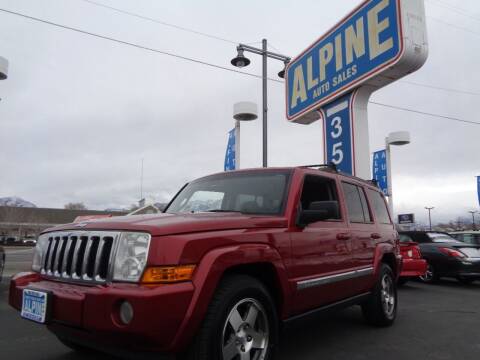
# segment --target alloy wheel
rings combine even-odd
[[[424,275],[420,276],[420,279],[425,282],[432,282],[434,278],[434,268],[431,266],[433,265],[428,264],[427,269]]]
[[[229,314],[223,327],[222,340],[222,354],[223,360],[262,360],[266,358],[269,340],[269,326],[266,312],[262,305],[256,299],[248,298],[240,301],[233,307]]]
[[[393,281],[389,274],[385,274],[382,278],[381,283],[381,300],[383,309],[386,315],[390,317],[394,313],[395,309],[395,291]]]

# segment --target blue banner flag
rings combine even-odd
[[[386,154],[386,150],[381,150],[373,153],[373,177],[377,182],[378,186],[385,195],[388,195],[388,190],[387,169]]]
[[[236,169],[235,156],[235,149],[236,141],[235,132],[235,128],[230,131],[229,132],[227,147],[225,156],[224,169],[226,171],[230,170],[234,170]]]
[[[478,195],[479,207],[480,205],[480,176],[477,176],[477,185]]]

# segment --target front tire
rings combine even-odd
[[[254,278],[243,275],[234,275],[223,278],[210,304],[202,325],[194,341],[187,354],[187,360],[274,360],[278,341],[278,317],[275,305],[270,294],[263,284]]]
[[[380,270],[379,276],[370,298],[362,306],[362,311],[365,318],[369,324],[376,326],[384,327],[392,325],[396,317],[397,307],[397,291],[396,284],[392,269],[386,264],[382,264]]]

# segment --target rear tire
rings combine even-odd
[[[200,329],[186,355],[187,360],[230,360],[238,358],[242,355],[249,359],[255,359],[274,360],[278,344],[278,317],[274,301],[268,291],[262,283],[254,278],[244,275],[232,275],[223,279],[218,287],[209,307]]]
[[[419,277],[422,282],[432,284],[438,282],[439,278],[437,273],[435,267],[428,262],[427,263],[427,268],[426,273],[422,276]]]
[[[369,299],[362,306],[362,311],[365,318],[369,324],[381,327],[391,326],[396,318],[397,306],[397,292],[395,278],[392,270],[388,265],[383,263],[380,268],[378,280]]]

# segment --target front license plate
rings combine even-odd
[[[45,323],[47,319],[48,297],[49,294],[45,292],[29,289],[23,289],[23,295],[21,315],[24,318],[40,323]]]

